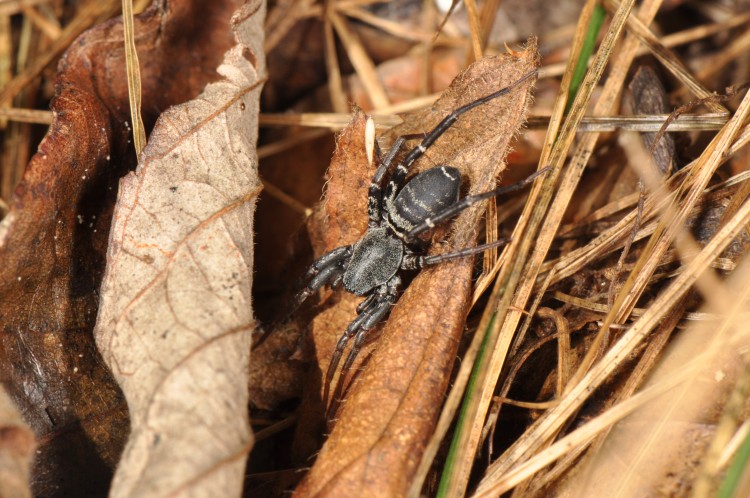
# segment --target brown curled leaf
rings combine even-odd
[[[353,201],[366,199],[373,168],[368,164],[365,143],[366,115],[356,109],[351,122],[337,137],[336,148],[326,175],[326,189],[325,200],[317,206],[308,224],[308,230],[316,258],[338,246],[354,243],[367,229],[366,204]],[[362,298],[346,293],[334,295],[334,302],[326,302],[323,309],[312,319],[311,332],[321,375],[308,375],[308,384],[304,390],[300,420],[296,429],[294,453],[294,459],[303,462],[318,449],[321,442],[319,436],[325,431],[322,413],[326,411],[321,400],[323,390],[322,381],[330,363],[332,352],[342,332],[354,316],[356,305]]]
[[[446,391],[468,309],[471,289],[471,259],[467,258],[424,270],[415,279],[395,306],[364,370],[359,371],[338,413],[336,422],[312,469],[295,492],[298,496],[321,495],[352,496],[402,496],[406,492],[434,426]],[[419,171],[445,163],[460,169],[472,193],[490,190],[502,169],[510,142],[523,123],[533,79],[503,97],[494,100],[467,113],[429,149],[415,167]],[[532,38],[524,52],[482,59],[460,74],[434,107],[404,116],[404,123],[389,132],[389,137],[428,131],[455,108],[509,85],[539,66],[536,40]],[[430,253],[446,252],[473,245],[483,206],[475,205],[458,216],[451,226],[447,243],[434,243]],[[359,228],[366,220],[366,192],[373,169],[369,169],[356,180],[351,179],[340,190],[344,198],[333,200],[330,196],[339,180],[331,173],[326,204],[348,204],[360,221],[350,224]],[[347,296],[327,310],[327,328],[339,335],[354,316],[352,305],[361,300]],[[324,373],[333,349],[326,349],[317,342],[321,369]],[[342,224],[328,215],[329,227]],[[357,240],[361,231],[341,238]],[[335,157],[331,169],[339,168]]]
[[[244,478],[245,461],[252,442],[247,410],[248,396],[247,384],[251,333],[254,322],[251,304],[253,246],[252,225],[255,203],[261,187],[257,172],[256,145],[259,95],[265,76],[262,23],[266,3],[261,0],[246,3],[231,18],[236,41],[217,70],[223,79],[209,85],[197,99],[167,110],[158,120],[136,172],[122,179],[114,216],[95,337],[99,348],[126,396],[131,418],[131,433],[113,481],[110,496],[239,495]]]
[[[366,115],[357,109],[350,124],[339,136],[331,165],[326,174],[326,195],[323,207],[326,219],[325,230],[319,237],[311,237],[316,256],[339,246],[354,243],[367,229],[367,210],[362,211],[360,203],[355,201],[367,195],[373,169],[368,163],[364,140],[366,123]]]
[[[127,407],[122,394],[96,349],[92,332],[97,311],[99,294],[118,179],[136,165],[131,136],[122,24],[118,18],[95,27],[81,35],[60,60],[55,83],[54,121],[16,188],[10,212],[0,225],[0,380],[39,440],[31,478],[34,496],[102,496],[106,493],[129,430]],[[162,110],[196,96],[208,82],[217,79],[216,69],[225,51],[234,43],[227,23],[240,1],[197,2],[192,0],[158,0],[135,20],[136,43],[141,67],[144,120],[150,128]]]

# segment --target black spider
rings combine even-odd
[[[381,160],[369,187],[368,208],[369,221],[367,230],[363,237],[353,244],[339,247],[322,256],[312,264],[306,275],[307,285],[297,296],[297,306],[326,284],[336,287],[342,284],[347,291],[366,298],[357,306],[357,316],[349,325],[338,342],[326,375],[324,400],[328,400],[329,386],[347,344],[353,336],[355,341],[341,371],[347,372],[365,341],[368,333],[384,319],[397,300],[402,282],[402,272],[419,270],[426,266],[479,253],[507,242],[503,240],[451,253],[429,256],[424,255],[428,246],[419,236],[477,202],[523,188],[549,168],[542,169],[518,183],[458,199],[462,177],[458,169],[448,166],[439,166],[417,174],[404,185],[410,166],[445,132],[467,111],[507,93],[536,74],[534,70],[511,85],[456,109],[447,116],[432,130],[424,135],[420,144],[407,153],[390,177],[383,196],[381,184],[394,158],[408,138],[400,136]]]

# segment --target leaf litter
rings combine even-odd
[[[66,58],[67,68],[76,68],[78,61],[92,61],[91,68],[79,77],[68,88],[78,91],[78,83],[85,82],[89,74],[96,77],[95,91],[109,114],[98,114],[85,97],[86,88],[76,98],[59,99],[57,121],[52,132],[68,132],[66,139],[55,144],[66,146],[69,158],[81,158],[78,160],[60,160],[58,156],[49,154],[46,165],[36,157],[24,183],[18,191],[18,202],[14,201],[5,232],[4,246],[0,248],[5,266],[2,273],[2,298],[0,298],[0,316],[4,318],[4,332],[7,332],[2,338],[3,376],[14,400],[21,407],[23,415],[38,434],[40,451],[34,466],[35,495],[72,494],[78,496],[92,489],[103,495],[103,486],[108,485],[110,469],[119,455],[118,441],[122,441],[127,418],[126,408],[112,380],[96,355],[90,333],[97,302],[95,291],[98,288],[111,213],[111,201],[106,198],[95,213],[77,208],[87,204],[79,202],[80,192],[95,192],[90,179],[84,182],[77,181],[89,164],[105,164],[97,135],[86,132],[97,130],[97,124],[113,125],[112,141],[108,137],[103,142],[110,145],[112,163],[118,167],[132,167],[132,161],[122,159],[132,155],[126,142],[129,130],[121,123],[127,123],[126,105],[121,97],[125,79],[109,76],[121,71],[122,61],[116,57],[122,41],[117,39],[117,23],[108,23],[104,30],[112,38],[112,45],[99,44],[98,47],[107,46],[105,60],[109,63],[103,66],[100,64],[99,51],[89,51],[85,57]],[[580,397],[589,399],[575,419],[566,418],[544,435],[527,426],[544,409],[546,414],[562,403],[569,403],[571,376],[581,362],[581,355],[590,349],[592,340],[599,327],[596,322],[610,309],[616,289],[630,276],[637,274],[632,260],[642,252],[644,239],[652,234],[658,221],[653,219],[658,207],[667,202],[675,202],[665,189],[639,197],[645,200],[637,209],[643,213],[634,222],[632,210],[639,198],[635,190],[639,175],[625,168],[627,166],[648,161],[635,161],[630,157],[624,162],[618,154],[624,147],[626,137],[618,131],[619,140],[605,139],[612,135],[603,135],[601,144],[595,144],[586,133],[604,127],[575,126],[579,148],[586,149],[586,154],[575,153],[574,166],[582,170],[584,162],[589,162],[575,198],[560,207],[567,210],[562,230],[555,230],[555,240],[549,253],[553,259],[544,263],[540,275],[543,277],[554,266],[557,275],[550,276],[541,291],[535,289],[532,308],[538,311],[523,343],[514,358],[508,360],[508,373],[500,372],[500,397],[497,390],[487,394],[493,396],[489,420],[482,430],[482,441],[488,429],[489,468],[486,461],[478,461],[474,445],[461,445],[463,452],[458,458],[464,462],[467,472],[474,466],[468,486],[470,490],[481,478],[480,493],[495,493],[515,486],[515,495],[548,496],[551,493],[568,492],[558,486],[566,482],[573,484],[571,489],[580,495],[583,480],[576,478],[601,446],[603,430],[626,407],[631,407],[650,392],[639,393],[629,399],[658,360],[663,347],[669,343],[676,327],[682,328],[684,320],[714,320],[724,314],[720,309],[707,312],[694,311],[702,298],[708,297],[707,301],[723,295],[727,289],[714,285],[714,290],[706,294],[704,282],[684,294],[678,306],[668,307],[659,296],[664,287],[684,272],[692,270],[691,255],[682,261],[678,250],[669,249],[659,260],[659,268],[627,322],[612,328],[608,343],[624,335],[624,330],[648,326],[636,319],[643,315],[659,321],[658,327],[648,336],[648,345],[631,352],[629,356],[639,355],[636,369],[619,368],[625,371],[616,377],[627,377],[625,385],[613,377],[606,387]],[[701,90],[699,96],[748,80],[746,64],[732,64],[735,58],[742,61],[733,51],[746,41],[747,13],[728,17],[713,5],[691,13],[706,22],[700,26],[691,25],[682,31],[656,36],[648,26],[657,9],[674,9],[654,22],[655,29],[671,29],[663,23],[664,18],[676,18],[695,6],[682,7],[681,2],[647,1],[639,4],[639,13],[630,16],[626,29],[648,43],[648,47],[638,47],[627,39],[612,51],[642,55],[651,50],[663,63],[667,54],[673,62],[682,60],[685,64],[668,64],[667,68],[677,79],[666,80],[670,109],[683,103],[684,89],[679,82],[692,85],[693,91]],[[145,59],[142,59],[146,76],[143,90],[150,98],[146,99],[144,111],[152,120],[169,102],[184,101],[175,96],[175,92],[191,93],[189,88],[203,89],[201,79],[184,78],[200,63],[205,77],[211,78],[218,63],[206,62],[214,46],[214,38],[210,43],[193,41],[203,27],[217,20],[228,20],[228,15],[205,15],[207,11],[179,16],[183,22],[171,24],[168,21],[154,24],[166,34],[178,31],[189,34],[184,40],[188,42],[183,48],[192,54],[200,49],[204,55],[193,59],[177,56],[158,61],[148,58],[152,47],[143,43],[143,35],[148,41],[149,35],[138,29],[139,55],[145,51]],[[263,392],[253,400],[253,407],[262,409],[253,413],[255,426],[271,425],[262,435],[279,434],[254,451],[256,465],[270,453],[267,451],[269,443],[273,448],[273,456],[288,455],[288,433],[277,433],[291,425],[297,416],[288,416],[289,401],[283,402],[281,408],[272,408],[293,392],[293,376],[288,380],[282,374],[284,365],[304,366],[306,347],[300,348],[300,342],[294,335],[275,334],[266,344],[271,345],[272,340],[279,342],[264,352],[263,348],[253,351],[253,365],[264,365],[251,376],[251,382],[261,379],[252,389],[255,392]],[[657,444],[660,455],[675,461],[666,479],[653,472],[657,467],[650,451],[636,451],[647,457],[642,459],[655,477],[656,486],[645,485],[644,491],[683,496],[695,482],[697,496],[710,496],[706,493],[721,476],[723,468],[747,424],[731,429],[734,443],[722,442],[710,419],[682,424],[689,428],[692,426],[707,436],[689,453],[678,446],[670,449],[667,441]],[[710,187],[710,195],[703,196],[693,210],[687,223],[701,245],[712,239],[716,226],[729,221],[736,229],[738,219],[730,219],[738,213],[749,189],[742,183],[748,176],[746,170],[746,153],[737,151],[746,143],[749,135],[744,127],[727,155],[721,159],[728,162],[720,174],[735,175]],[[419,86],[418,90],[406,90],[409,95],[421,95],[442,88],[426,75],[430,71],[445,70],[435,59],[446,52],[439,44],[448,42],[459,59],[466,54],[467,39],[458,37],[453,23],[460,24],[460,16],[454,15],[445,26],[451,35],[442,35],[434,46],[423,45],[402,59],[403,67],[427,69],[429,71],[413,71],[411,78],[398,70],[400,81],[409,80],[409,85]],[[536,113],[549,114],[549,105],[556,95],[564,95],[567,88],[566,77],[560,87],[550,77],[560,76],[564,64],[556,64],[557,56],[567,57],[568,51],[576,52],[576,42],[568,46],[573,29],[553,34],[539,23],[532,23],[532,29],[542,37],[545,64],[539,77],[543,80],[535,92],[539,104]],[[450,471],[448,465],[442,469],[438,462],[447,462],[438,446],[448,429],[443,419],[451,419],[456,400],[462,390],[462,374],[467,371],[474,342],[462,356],[462,368],[441,419],[441,426],[435,430],[428,454],[423,460],[423,473],[413,481],[410,496],[434,493],[435,477],[441,473],[445,477]],[[584,117],[583,122],[619,123],[614,127],[635,125],[641,131],[654,131],[653,124],[664,119],[657,114],[658,110],[640,110],[648,116],[635,116],[629,121],[618,115],[619,97],[610,92],[614,89],[619,96],[624,84],[624,74],[630,65],[630,57],[614,57],[602,92],[610,96],[600,98],[613,104],[602,115]],[[268,46],[289,47],[291,53],[298,53],[298,44],[293,42],[302,18],[321,24],[319,4],[305,1],[304,5],[284,0],[275,5],[275,24],[269,19],[268,28],[275,39]],[[382,33],[376,33],[377,47],[365,45],[366,55],[351,50],[352,36],[341,38],[346,53],[359,59],[355,61],[368,89],[376,82],[372,74],[362,70],[370,59],[378,64],[378,76],[388,89],[388,97],[397,100],[405,95],[384,72],[385,66],[392,62],[397,55],[379,56],[377,48],[383,45]],[[719,362],[720,370],[710,366],[704,383],[712,391],[687,403],[701,409],[719,412],[724,402],[715,395],[735,383],[735,373],[725,367],[738,361],[735,352],[746,348],[735,348],[728,360]],[[688,114],[673,122],[681,130],[694,130],[692,151],[686,149],[687,135],[672,135],[683,140],[677,143],[678,156],[687,153],[694,156],[706,142],[708,134],[698,135],[699,130],[715,129],[727,120],[727,112],[720,115],[724,117],[711,125],[702,110],[682,107]],[[309,197],[298,192],[300,170],[310,170],[304,155],[298,152],[285,162],[294,161],[294,176],[282,161],[277,169],[280,175],[288,175],[294,188],[281,183],[278,195],[286,194],[297,202],[297,212],[307,215],[308,208],[319,196],[320,188],[309,189],[313,193]],[[360,19],[365,25],[377,21],[374,26],[386,26],[380,22],[381,13],[368,14],[369,6],[352,6],[349,3],[330,3],[331,10],[326,8],[323,19],[338,15],[339,21],[348,25],[350,34],[365,39],[358,27]],[[739,307],[743,301],[735,298],[746,288],[741,279],[738,256],[744,251],[727,251],[711,263],[722,278],[728,272],[737,273],[738,292],[731,291],[730,298],[718,298],[720,302],[737,303]],[[336,305],[343,300],[339,294],[322,294],[319,308],[310,307],[306,311],[309,316],[318,311],[333,313],[333,318],[343,322],[343,327],[354,313],[356,298],[349,307]],[[507,453],[496,459],[513,440],[557,441],[548,448],[517,459]],[[287,75],[309,77],[309,73],[296,64],[275,61],[275,67],[287,66],[274,76],[282,92],[275,92],[276,96],[283,95],[288,83]],[[481,33],[472,32],[472,41],[482,39],[492,23],[484,22],[492,17],[485,14],[497,14],[497,2],[488,2],[479,6],[482,13],[474,12],[472,16],[481,15],[481,22],[471,23],[474,32],[479,25]],[[370,363],[357,366],[344,381],[354,394],[378,353],[363,353],[361,359]],[[633,481],[644,481],[646,474],[632,465],[603,466],[601,476],[632,476]],[[342,57],[343,64],[329,64],[329,90],[336,91],[335,76],[330,69],[336,66],[338,78],[351,83],[356,78],[345,76],[349,70]],[[320,407],[321,371],[314,371],[305,395],[318,400],[318,413],[323,409]],[[406,104],[377,110],[388,114],[432,102],[436,95],[411,100]],[[294,481],[292,474],[300,473],[292,469],[271,474],[267,473],[259,479],[276,479],[277,485]],[[317,126],[337,126],[351,118],[347,113],[317,119]],[[295,144],[326,130],[288,130]],[[671,177],[668,188],[673,189],[693,173],[691,165]],[[710,71],[700,68],[700,82],[706,85],[705,90],[695,86],[695,79],[685,66],[695,68],[710,60]],[[262,463],[259,468],[274,470],[295,466],[288,459]],[[286,114],[288,121],[314,127],[310,115]],[[315,225],[319,233],[316,237],[324,242],[316,250],[325,250],[326,227],[319,220],[310,224],[311,232]],[[1,210],[7,210],[4,200],[10,198],[5,165],[3,166]],[[695,462],[705,454],[697,480],[694,471],[684,472],[679,465]],[[597,248],[597,234],[605,236],[616,228],[619,234],[615,240]],[[653,415],[644,417],[645,424],[630,424],[639,436],[652,424]],[[719,461],[713,451],[704,452],[705,441],[712,437],[714,448],[725,448]],[[670,441],[688,441],[679,431],[666,431],[664,435]],[[614,461],[622,462],[629,449],[614,448],[611,452]],[[563,42],[559,46],[561,52],[551,53],[547,45],[554,37]],[[337,58],[335,42],[326,39],[327,56]],[[534,123],[545,124],[557,120],[557,116],[535,116]],[[281,257],[275,264],[290,274],[298,274]],[[21,116],[22,108],[1,109],[2,116]],[[402,35],[398,31],[386,28],[387,32],[403,38],[402,18],[390,26],[401,28]],[[556,126],[551,126],[544,151],[555,141]],[[633,241],[629,257],[624,250],[618,258],[624,239]],[[398,121],[394,114],[376,117],[383,124]],[[110,185],[123,170],[115,175],[113,168],[106,169],[109,179],[103,184]],[[321,54],[320,44],[304,43],[309,52]],[[266,155],[280,149],[281,143],[270,143],[264,150]],[[296,222],[272,218],[276,225],[288,225],[290,232]],[[523,152],[524,161],[531,162],[540,150]],[[473,426],[478,427],[485,423],[486,413],[478,413]],[[704,338],[705,332],[681,331],[680,335]],[[611,490],[617,486],[609,482],[597,479],[596,485]],[[76,119],[65,119],[76,116],[92,118],[80,120],[88,126],[77,129]],[[300,452],[298,460],[317,451],[314,442],[306,452]],[[559,371],[549,367],[555,364],[553,350],[557,342]],[[450,240],[450,234],[435,233],[434,241]],[[90,177],[101,177],[101,168],[89,169]],[[743,422],[744,414],[735,413],[734,426]],[[585,20],[574,33],[577,40],[585,28]],[[625,443],[631,445],[637,439],[627,435],[621,438]],[[85,47],[93,39],[85,35],[79,46]],[[78,214],[94,226],[80,226]],[[666,382],[676,382],[676,376],[684,376],[685,367]],[[657,414],[675,411],[684,414],[683,410],[666,410],[657,406]],[[498,465],[506,470],[496,477],[492,475]],[[377,412],[371,409],[363,417],[377,418]],[[60,218],[66,224],[56,231],[54,225]],[[502,47],[501,42],[488,44],[488,50]],[[40,149],[47,152],[55,150],[48,142]],[[187,29],[183,23],[192,19],[197,24]],[[179,9],[185,2],[175,1],[168,4]],[[3,133],[9,139],[6,147],[18,133]],[[433,455],[438,454],[432,470],[424,468],[433,461]],[[322,69],[322,59],[308,59]],[[345,102],[343,88],[338,88],[340,102]],[[316,346],[321,355],[333,349]],[[433,27],[424,31],[432,43],[436,42],[430,34]],[[18,99],[13,105],[24,105],[29,99]],[[324,71],[319,70],[317,81],[324,81]],[[38,111],[52,121],[52,112]],[[160,37],[160,47],[172,47]],[[348,97],[366,103],[368,97]],[[504,206],[500,215],[515,211]],[[625,210],[624,226],[617,223]],[[318,211],[315,216],[325,219],[325,211]],[[721,52],[722,43],[735,39]],[[589,1],[583,12],[598,3]],[[587,251],[574,261],[571,258],[581,251]],[[306,31],[317,33],[320,40],[323,29]],[[419,16],[429,17],[428,6]],[[663,68],[657,68],[657,77],[664,75]],[[553,229],[541,237],[551,239]],[[352,209],[353,215],[363,213],[362,209]],[[382,345],[376,341],[370,346],[381,349]],[[150,21],[160,20],[152,11]],[[328,111],[329,107],[314,107],[319,111]],[[606,406],[613,406],[610,410],[598,415]],[[341,330],[332,331],[334,341]],[[609,58],[609,45],[602,60]],[[36,144],[26,136],[25,144]],[[495,307],[491,298],[488,313]],[[24,21],[32,18],[25,10]],[[45,175],[59,183],[45,181]],[[589,446],[585,443],[595,437],[595,442]],[[215,52],[222,55],[228,46]],[[23,89],[27,96],[35,90]],[[506,269],[522,266],[506,264]],[[514,419],[519,414],[529,420]],[[433,250],[442,251],[444,248],[436,245]],[[554,327],[549,325],[551,317],[555,319]],[[525,304],[515,303],[518,311]],[[555,458],[560,458],[555,465],[549,465]],[[425,29],[421,20],[417,30]],[[478,56],[476,43],[473,45],[475,56]],[[741,209],[743,216],[747,216],[747,208]],[[521,195],[511,202],[523,201]],[[272,290],[280,287],[277,279]],[[521,333],[529,326],[530,316]],[[540,339],[534,333],[546,333]],[[430,53],[429,63],[423,54]],[[492,428],[495,419],[499,430]],[[403,445],[408,452],[414,447]],[[730,110],[734,108],[732,102],[727,103]],[[256,235],[256,241],[267,238]],[[50,486],[62,484],[58,490]],[[368,174],[360,175],[367,182]],[[705,349],[702,340],[698,349]],[[346,412],[347,403],[339,412]],[[305,420],[313,418],[302,413]],[[96,140],[86,143],[89,136]],[[425,131],[417,125],[415,131]],[[651,128],[644,126],[649,119]],[[254,308],[262,308],[256,301]],[[59,218],[48,213],[59,213]],[[727,415],[732,416],[727,404]],[[79,469],[86,468],[85,476]],[[697,355],[688,353],[689,359]],[[258,254],[253,255],[257,264]],[[614,18],[621,19],[619,12]],[[383,63],[384,58],[393,60]],[[291,479],[280,478],[283,474]],[[721,8],[730,8],[724,3]],[[722,341],[731,345],[733,341]],[[709,330],[716,337],[715,330]]]

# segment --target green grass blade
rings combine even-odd
[[[743,480],[747,479],[746,474],[748,471],[750,463],[750,436],[747,436],[738,450],[733,460],[731,465],[728,469],[716,498],[732,498],[738,496]]]
[[[490,353],[487,348],[488,344],[489,332],[492,328],[495,320],[496,315],[493,315],[484,333],[485,335],[480,349],[478,353],[474,368],[468,381],[466,389],[466,396],[459,411],[456,425],[456,429],[453,436],[437,492],[437,497],[442,498],[446,498],[449,485],[449,481],[448,477],[453,474],[447,470],[451,469],[459,454],[460,450],[458,446],[463,431],[466,430],[466,424],[471,422],[466,420],[466,416],[470,402],[469,395],[473,392],[478,376],[478,372],[481,371],[484,364],[488,359]]]
[[[606,11],[603,6],[597,4],[592,12],[588,28],[577,62],[572,78],[566,108],[566,113],[570,108],[584,79],[588,66],[588,62],[594,51],[598,37],[606,15]]]

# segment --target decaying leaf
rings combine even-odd
[[[31,496],[30,483],[30,469],[34,450],[36,446],[33,433],[21,418],[19,413],[4,389],[0,385],[0,497],[15,497],[19,498]]]
[[[640,66],[629,83],[629,88],[632,95],[633,109],[636,114],[666,114],[670,112],[666,91],[654,69],[649,66]],[[674,139],[669,133],[662,136],[656,144],[657,133],[643,133],[643,140],[649,150],[653,149],[654,162],[662,174],[667,174],[674,168],[673,163],[676,154]]]
[[[129,429],[127,408],[119,388],[98,354],[91,331],[95,321],[110,225],[118,179],[135,165],[129,121],[122,24],[116,19],[91,29],[78,38],[62,58],[56,80],[56,97],[51,105],[56,117],[16,190],[9,213],[0,226],[0,379],[39,440],[32,475],[34,496],[103,496],[106,492]],[[158,0],[136,20],[135,29],[142,76],[143,107],[146,124],[150,127],[162,110],[196,96],[208,82],[218,78],[216,71],[223,53],[235,43],[227,24],[240,0],[197,2],[190,0]]]
[[[251,306],[252,260],[252,223],[255,201],[260,190],[255,147],[257,136],[258,100],[265,73],[262,24],[266,4],[260,0],[246,3],[230,21],[237,40],[218,69],[224,80],[208,85],[199,98],[166,111],[157,122],[136,172],[122,179],[115,211],[95,337],[100,351],[123,389],[130,410],[132,431],[113,481],[110,496],[161,496],[179,494],[230,496],[238,494],[243,482],[245,459],[252,443],[247,411],[247,375],[253,318]]]
[[[470,299],[472,261],[466,259],[444,264],[421,272],[396,304],[364,371],[359,371],[339,411],[334,427],[313,468],[296,491],[299,496],[320,494],[401,496],[405,493],[436,421],[455,358]],[[471,193],[489,190],[502,170],[510,141],[523,122],[531,84],[526,82],[508,95],[477,108],[459,119],[458,123],[433,145],[416,165],[417,171],[448,163],[460,169]],[[330,170],[325,209],[328,226],[334,235],[316,247],[316,255],[343,243],[359,239],[366,226],[366,206],[367,188],[374,169],[359,157],[364,153],[363,141],[350,141],[362,119],[355,117],[354,128],[343,132]],[[531,40],[525,52],[480,60],[462,73],[432,108],[405,116],[403,124],[391,130],[388,137],[427,131],[455,108],[509,85],[537,67],[536,40]],[[325,372],[336,340],[354,316],[353,307],[359,299],[347,295],[324,311],[326,319],[316,319],[313,328],[321,371]],[[438,254],[474,244],[482,206],[477,205],[463,212],[453,223],[448,243],[437,243],[445,237],[445,231],[436,233],[431,252]],[[349,150],[355,144],[361,151]]]

